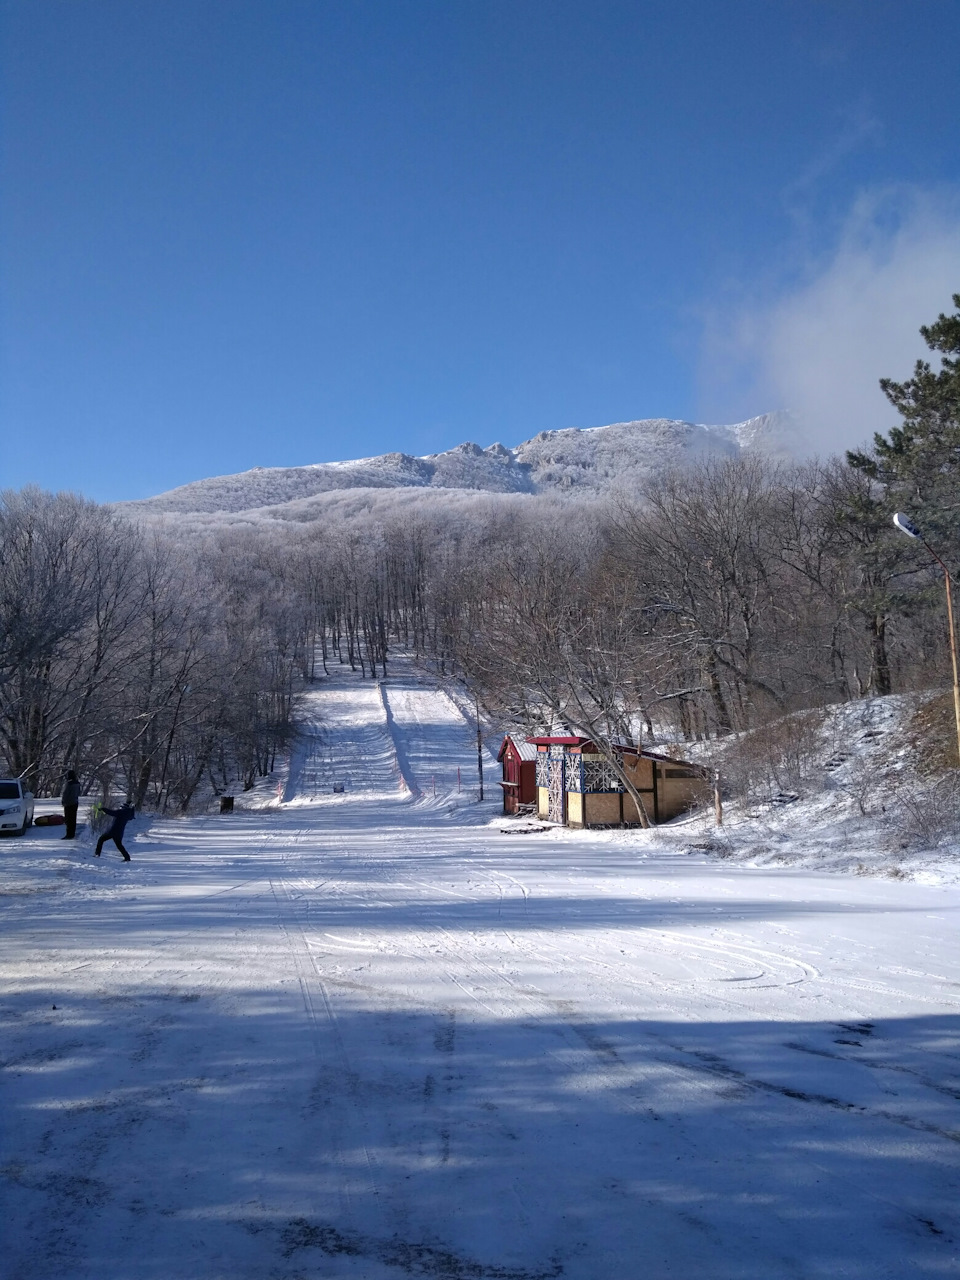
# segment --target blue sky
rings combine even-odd
[[[542,429],[654,416],[731,420],[785,404],[804,412],[818,447],[854,442],[885,419],[876,376],[906,374],[922,347],[915,331],[960,292],[960,179],[956,125],[960,112],[960,9],[954,1],[589,0],[268,0],[7,0],[2,11],[0,485],[76,489],[102,500],[141,497],[205,475],[398,451],[427,454],[466,440],[515,444]]]

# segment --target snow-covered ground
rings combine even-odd
[[[960,887],[714,862],[654,836],[549,831],[530,834],[472,798],[476,759],[471,727],[448,697],[400,675],[378,685],[338,676],[315,687],[280,806],[140,826],[129,865],[38,830],[0,845],[3,1058],[2,1273],[14,1280],[399,1280],[547,1280],[890,1278],[960,1276],[960,947]]]

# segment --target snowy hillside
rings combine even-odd
[[[255,468],[246,472],[193,482],[142,502],[122,504],[127,511],[191,513],[240,512],[283,505],[327,493],[361,489],[422,488],[510,493],[578,492],[594,493],[631,485],[658,471],[706,456],[735,456],[742,451],[760,451],[787,457],[794,428],[788,414],[774,413],[729,426],[706,426],[676,420],[650,419],[585,429],[573,428],[544,431],[512,450],[499,443],[483,448],[469,441],[444,452],[420,458],[397,452],[366,459],[283,468]]]
[[[673,744],[670,750],[720,769],[727,797],[723,827],[716,827],[712,808],[686,823],[656,833],[660,844],[692,846],[718,857],[760,867],[798,867],[939,883],[960,883],[960,808],[955,771],[945,766],[956,749],[952,702],[947,692],[928,692],[871,698],[798,713],[745,734],[718,742]]]

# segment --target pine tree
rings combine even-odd
[[[919,330],[929,348],[943,353],[938,372],[927,361],[917,360],[912,378],[900,383],[884,377],[879,385],[902,419],[902,424],[892,428],[886,436],[876,432],[871,450],[847,452],[848,463],[881,485],[891,510],[899,507],[909,512],[933,540],[956,544],[956,515],[960,505],[960,293],[952,296],[957,312],[949,316],[941,314],[935,323]]]
[[[888,692],[892,686],[887,646],[887,623],[894,618],[911,618],[915,626],[924,614],[938,619],[940,588],[935,565],[923,550],[908,542],[892,528],[892,513],[901,509],[922,528],[927,539],[950,561],[960,560],[960,531],[957,517],[960,506],[960,293],[952,296],[957,312],[919,330],[929,348],[943,353],[938,372],[927,361],[917,360],[912,378],[900,383],[885,377],[879,385],[903,420],[885,435],[876,432],[870,449],[846,452],[847,464],[861,478],[861,486],[852,485],[853,501],[843,502],[838,515],[850,534],[862,536],[863,544],[852,556],[863,585],[857,599],[858,609],[870,615],[875,667],[871,683],[874,692]]]

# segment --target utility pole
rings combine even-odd
[[[943,570],[948,620],[949,639],[952,663],[954,706],[957,732],[958,760],[960,762],[960,678],[958,678],[958,662],[951,588],[951,576],[947,565],[926,541],[918,527],[903,513],[898,512],[893,515],[893,522],[898,529],[909,537],[919,540]]]

